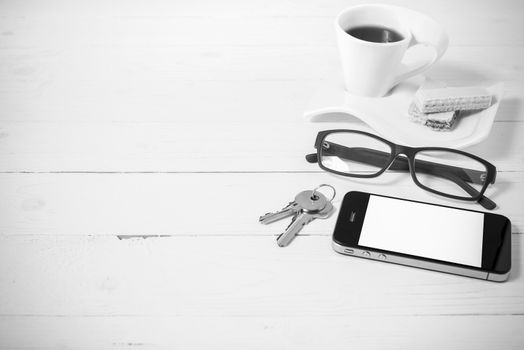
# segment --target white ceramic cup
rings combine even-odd
[[[353,6],[344,10],[336,17],[335,28],[343,71],[345,88],[348,93],[356,95],[372,97],[380,97],[386,95],[390,89],[403,80],[425,71],[443,55],[448,45],[448,38],[442,27],[431,18],[421,13],[405,8],[387,5],[376,4]],[[379,43],[359,39],[348,34],[345,30],[363,26],[377,26],[392,29],[402,35],[403,39],[395,42]],[[432,49],[420,50],[420,44]]]

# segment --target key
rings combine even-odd
[[[294,215],[301,210],[301,209],[295,201],[293,201],[289,203],[289,204],[279,211],[275,212],[271,212],[267,213],[259,218],[259,222],[263,224],[268,224],[282,219]]]
[[[271,212],[259,217],[259,222],[266,224],[282,219],[289,216],[293,216],[292,220],[285,232],[278,236],[277,241],[278,245],[282,247],[287,246],[294,238],[302,228],[303,226],[317,218],[323,219],[330,216],[334,209],[332,202],[336,194],[335,188],[327,184],[323,184],[310,191],[303,191],[295,196],[295,200],[290,202],[282,210],[275,212]],[[333,191],[333,196],[329,200],[317,190],[322,187],[330,187]]]
[[[315,193],[314,191],[303,191],[296,196],[295,201],[299,204],[302,209],[301,211],[294,215],[292,221],[285,231],[277,237],[277,244],[282,247],[286,246],[289,244],[305,225],[312,221],[317,216],[322,216],[324,212],[322,211],[327,207],[328,212],[332,207],[331,202],[328,202],[325,196],[319,192]]]
[[[271,212],[264,215],[259,218],[259,222],[263,224],[268,224],[282,219],[287,217],[296,215],[299,212],[303,210],[306,211],[317,211],[322,209],[327,203],[327,199],[322,195],[320,193],[316,194],[312,191],[309,190],[300,192],[295,198],[295,200],[291,202],[285,207],[279,211],[275,212]],[[312,197],[315,196],[315,199]]]
[[[316,211],[312,210],[308,212],[307,211],[303,211],[294,216],[292,221],[286,230],[282,234],[277,237],[277,243],[280,247],[284,247],[290,244],[297,234],[301,231],[304,226],[308,224],[312,221],[316,219],[325,219],[329,217],[333,211],[334,208],[330,201],[327,201],[326,205],[320,210]]]
[[[324,195],[319,192],[314,193],[316,192],[308,190],[307,191],[303,191],[298,194],[295,198],[295,202],[299,204],[303,211],[310,212],[317,212],[323,209],[329,201],[327,199]]]

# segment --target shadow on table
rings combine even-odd
[[[365,129],[368,125],[358,118],[352,115],[347,113],[337,112],[333,112],[331,113],[324,113],[318,116],[311,120],[311,122],[316,123],[322,122],[323,123],[327,122],[338,123],[353,123],[358,126],[358,124]]]
[[[498,209],[505,209],[500,206],[504,204],[502,198],[506,192],[507,193],[511,191],[514,184],[508,182],[496,181],[495,184],[489,185],[485,193],[488,198],[497,203]],[[483,208],[479,208],[480,211]]]

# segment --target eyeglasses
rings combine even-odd
[[[321,169],[343,176],[361,178],[372,178],[380,175],[387,170],[402,171],[408,171],[416,185],[430,192],[446,197],[461,200],[476,201],[486,209],[491,210],[496,207],[496,203],[483,195],[489,184],[495,183],[496,169],[494,165],[474,155],[461,151],[447,148],[433,147],[414,148],[395,144],[375,135],[365,132],[354,130],[326,130],[318,133],[315,144],[318,153],[306,155],[306,160],[311,163],[318,163]]]

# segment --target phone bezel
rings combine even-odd
[[[397,256],[407,262],[407,259],[425,262],[432,266],[438,264],[461,270],[465,269],[480,272],[502,276],[507,276],[511,268],[511,224],[508,218],[502,215],[435,204],[358,191],[347,192],[344,197],[333,235],[333,241],[340,246],[357,249],[361,251],[374,252],[388,256]],[[484,217],[482,255],[482,262],[481,267],[467,265],[397,252],[359,245],[358,243],[366,214],[368,202],[371,195],[433,206],[445,207],[458,210],[481,213]],[[356,213],[351,220],[352,213]]]

